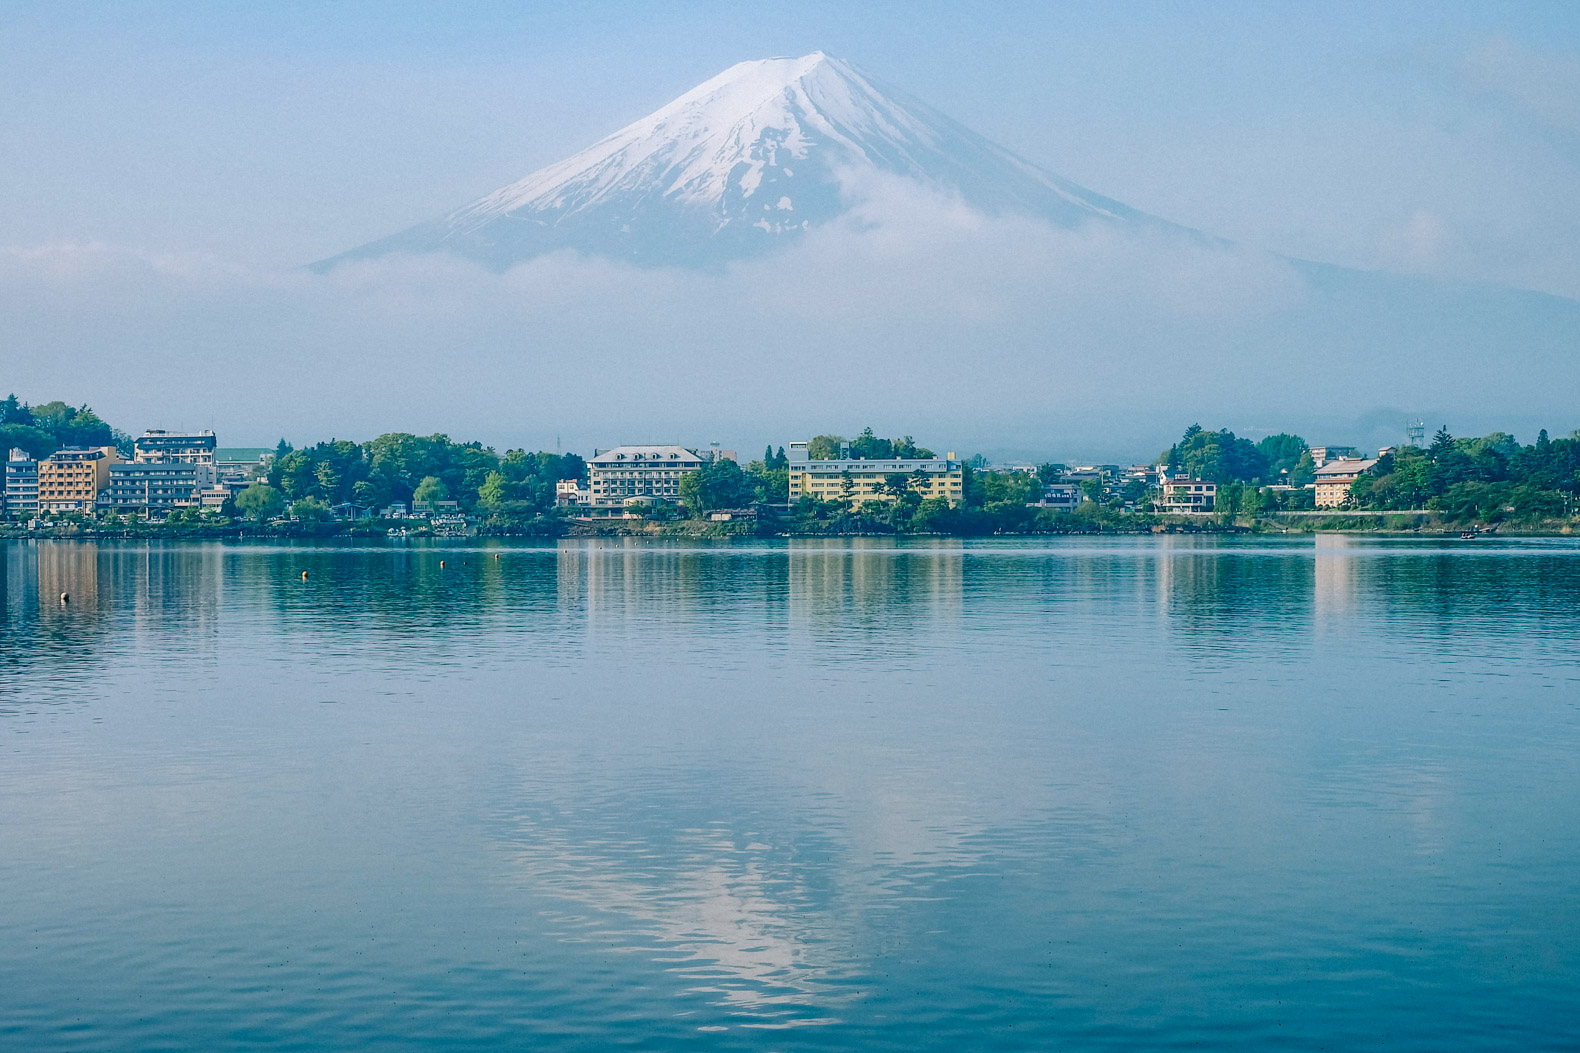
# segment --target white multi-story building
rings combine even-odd
[[[1042,494],[1037,501],[1028,503],[1028,507],[1045,508],[1068,511],[1072,511],[1078,507],[1085,498],[1080,486],[1070,483],[1053,483],[1044,485]]]
[[[556,504],[563,506],[584,506],[590,503],[590,490],[582,484],[580,480],[558,480],[556,484]]]
[[[102,510],[135,510],[150,512],[187,507],[201,503],[200,492],[215,485],[214,466],[170,460],[154,461],[137,461],[112,465],[109,470],[109,483],[98,494],[96,504]]]
[[[676,445],[627,445],[600,452],[587,461],[589,480],[584,504],[596,511],[618,509],[629,503],[650,502],[679,503],[681,476],[699,470],[710,460],[710,456]]]
[[[172,432],[160,429],[150,429],[134,441],[134,463],[150,463],[171,462],[213,466],[215,462],[216,439],[213,431],[207,430],[191,433]]]
[[[10,516],[35,516],[39,509],[38,462],[25,450],[12,448],[5,469],[3,494],[4,504],[3,513]]]
[[[97,503],[101,509],[141,510],[148,513],[203,504],[201,492],[214,486],[218,479],[215,458],[216,439],[212,430],[189,433],[149,430],[134,441],[134,461],[110,466],[108,485],[98,494]]]
[[[1213,512],[1215,506],[1217,485],[1210,481],[1195,479],[1183,474],[1171,475],[1165,471],[1161,476],[1159,489],[1161,493],[1160,510],[1166,513],[1179,514],[1196,514]]]

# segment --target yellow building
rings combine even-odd
[[[941,458],[913,459],[840,459],[814,460],[809,457],[807,441],[788,444],[789,499],[793,504],[805,495],[824,500],[848,500],[855,504],[893,502],[898,496],[889,487],[891,477],[904,476],[906,486],[924,499],[939,498],[954,506],[963,500],[963,467],[952,452]]]
[[[109,466],[120,463],[121,459],[115,447],[107,447],[80,449],[69,448],[56,451],[38,464],[38,507],[41,512],[92,512],[100,490],[109,484]]]
[[[1350,501],[1352,485],[1358,477],[1377,463],[1377,459],[1344,458],[1331,461],[1316,470],[1314,481],[1314,505],[1319,509],[1344,507]]]

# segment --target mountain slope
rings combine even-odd
[[[740,63],[599,143],[442,217],[316,265],[322,270],[342,261],[399,253],[454,252],[498,269],[560,248],[647,264],[706,265],[759,254],[848,211],[852,186],[873,173],[901,177],[958,197],[987,214],[1021,213],[1067,227],[1092,219],[1166,224],[1038,168],[914,99],[886,87],[849,64],[820,52],[800,58],[778,58]]]

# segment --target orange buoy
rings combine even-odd
[[[308,571],[304,570],[301,574],[301,579],[304,581],[308,580],[309,576]]]
[[[444,560],[441,560],[439,564],[440,568],[443,569],[446,565]]]
[[[499,554],[495,553],[495,559],[497,562],[500,558]]]

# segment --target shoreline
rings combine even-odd
[[[516,528],[486,526],[461,534],[418,530],[391,537],[387,527],[334,524],[272,528],[235,524],[86,528],[74,525],[33,530],[0,528],[0,541],[41,540],[389,540],[478,540],[488,538],[562,539],[623,537],[706,540],[861,537],[913,538],[1074,537],[1200,534],[1251,536],[1283,536],[1324,533],[1411,537],[1460,537],[1469,532],[1479,537],[1570,537],[1578,533],[1575,520],[1526,523],[1465,524],[1436,520],[1426,513],[1317,514],[1304,512],[1224,521],[1208,517],[1136,517],[1134,522],[1117,519],[1060,529],[982,532],[795,530],[773,522],[648,521],[599,523],[551,522]],[[1409,518],[1410,522],[1386,523],[1393,518]]]

